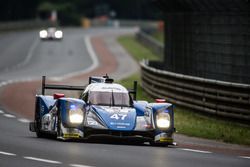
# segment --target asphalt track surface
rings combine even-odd
[[[5,35],[0,36],[1,49],[0,76],[0,81],[13,79],[16,80],[26,78],[33,78],[44,75],[49,76],[58,76],[66,74],[88,68],[92,63],[86,48],[85,41],[85,37],[91,34],[91,31],[81,32],[84,30],[78,29],[66,29],[64,32],[65,35],[63,40],[59,41],[41,41],[38,37],[38,31],[27,32],[21,33],[22,32],[3,34]]]
[[[223,154],[219,154],[207,151],[195,150],[173,147],[152,147],[147,144],[138,145],[134,144],[126,144],[114,142],[108,143],[103,141],[93,142],[86,141],[82,142],[64,142],[51,139],[44,139],[36,138],[35,134],[28,131],[28,121],[19,116],[18,117],[2,108],[0,108],[0,166],[5,167],[26,166],[24,167],[61,166],[83,167],[90,166],[105,166],[109,167],[114,166],[124,167],[130,166],[179,167],[183,166],[190,167],[200,166],[205,167],[215,167],[244,166],[249,167],[250,163],[250,158]],[[0,54],[1,58],[0,65],[0,81],[14,80],[28,78],[35,78],[42,75],[54,76],[63,75],[85,69],[89,68],[93,63],[86,49],[84,41],[84,35],[101,34],[108,30],[98,29],[85,31],[80,29],[65,29],[65,37],[62,42],[50,41],[37,41],[37,31],[20,32],[4,34],[0,34]],[[32,52],[32,56],[27,59],[28,52]]]

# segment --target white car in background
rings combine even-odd
[[[62,30],[58,30],[57,28],[53,27],[49,27],[46,31],[46,29],[41,30],[39,33],[40,39],[45,40],[61,40],[63,38],[63,34]]]

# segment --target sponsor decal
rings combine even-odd
[[[120,108],[122,107],[112,107],[104,106],[100,106],[101,109],[107,112],[112,113],[125,113],[123,114],[130,112],[134,112],[135,110],[136,109],[132,109],[127,107]]]
[[[121,129],[125,129],[127,127],[123,126],[117,126],[117,128]]]
[[[168,137],[166,133],[162,133],[160,134],[155,136],[155,141],[158,142],[165,142],[172,143],[173,141],[174,140],[170,137]]]
[[[78,133],[66,133],[62,135],[64,136],[62,137],[67,138],[80,138],[80,134]]]
[[[110,116],[111,119],[122,120],[124,120],[127,116],[127,114],[114,114]]]
[[[118,122],[110,122],[110,125],[125,126],[130,126],[130,123],[126,123]]]
[[[88,125],[97,125],[99,124],[95,121],[89,120],[87,121]]]
[[[172,143],[173,141],[173,139],[171,138],[160,138],[160,142],[167,142]]]

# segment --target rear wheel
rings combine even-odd
[[[36,130],[36,134],[38,138],[42,138],[46,137],[46,135],[43,131],[42,133],[41,126],[41,121],[39,109],[39,104],[37,98],[36,101],[35,106],[36,104],[35,113],[35,118]]]

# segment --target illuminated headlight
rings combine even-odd
[[[83,110],[79,108],[71,108],[69,111],[69,119],[70,123],[75,124],[81,124],[83,121]]]
[[[62,38],[63,36],[63,32],[58,30],[58,31],[55,32],[55,37],[58,38]]]
[[[40,36],[40,38],[46,38],[48,34],[46,30],[41,30],[39,34]]]
[[[170,127],[170,115],[168,113],[164,112],[161,112],[157,114],[156,117],[156,123],[158,128],[166,129]]]

